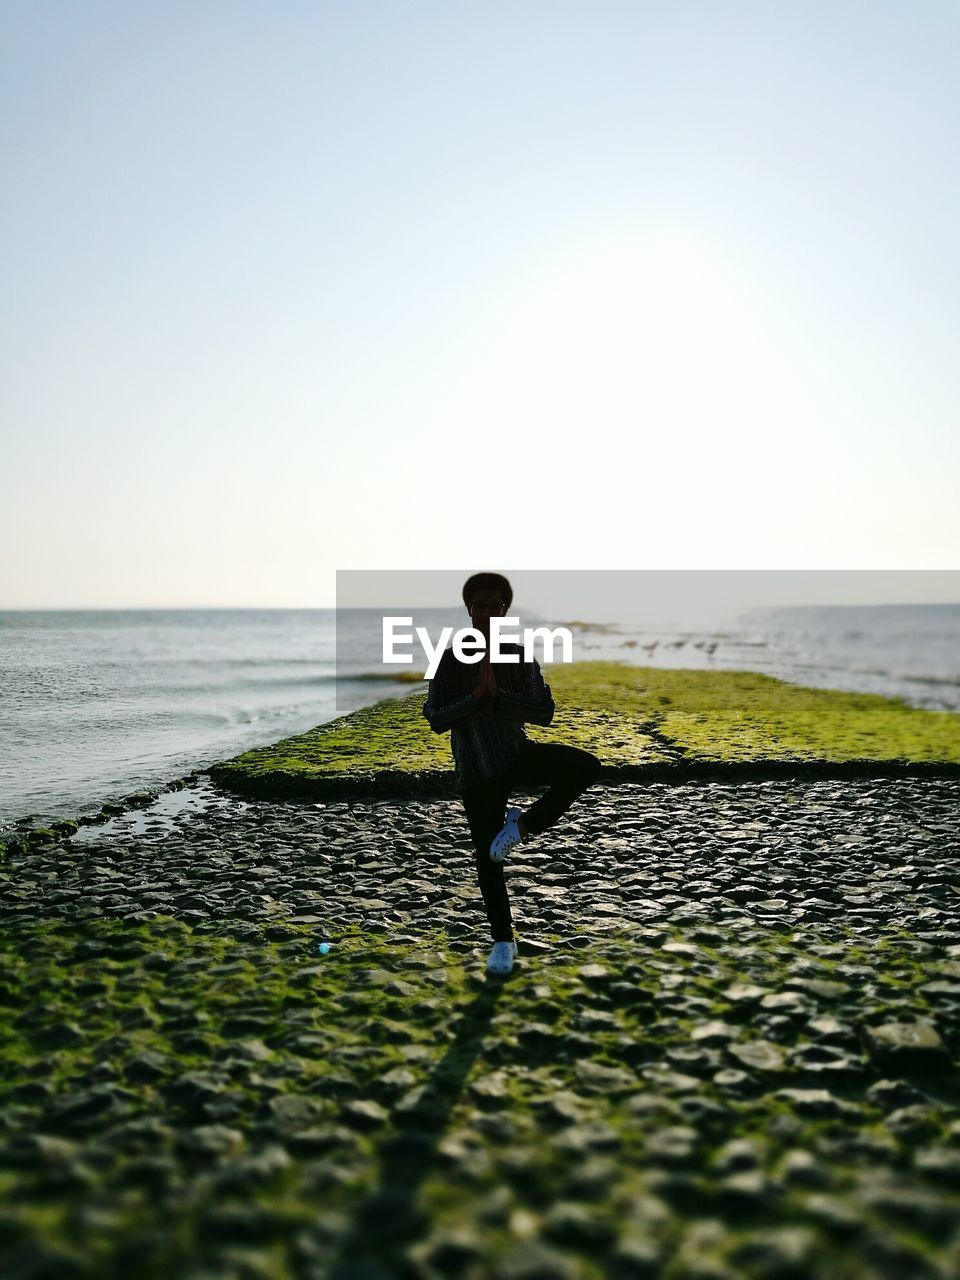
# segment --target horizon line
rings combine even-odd
[[[380,612],[386,609],[458,609],[464,607],[459,604],[352,605],[144,605],[34,606],[0,606],[0,614],[17,613],[130,612],[160,612],[239,611],[276,612],[299,611],[343,611],[348,609],[360,611]],[[952,600],[897,601],[860,602],[847,604],[813,602],[804,604],[764,605],[747,606],[746,613],[754,609],[857,608],[894,608],[947,607],[960,605],[960,599]]]

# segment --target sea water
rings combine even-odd
[[[157,790],[166,782],[247,749],[298,734],[358,707],[425,687],[383,680],[380,628],[353,631],[349,612],[330,609],[187,609],[183,610],[0,611],[0,827],[30,816],[36,822],[95,813],[103,803],[140,790]],[[615,626],[574,631],[575,659],[612,658],[652,666],[758,670],[798,684],[900,696],[913,706],[960,712],[960,604],[757,609],[719,630],[662,631]]]

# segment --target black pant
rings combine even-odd
[[[596,780],[601,766],[598,758],[590,752],[569,745],[537,742],[527,739],[515,759],[504,774],[463,790],[461,796],[475,847],[478,879],[494,942],[512,939],[512,921],[502,862],[492,862],[489,851],[492,840],[504,824],[510,789],[517,784],[548,785],[548,789],[524,814],[524,823],[530,835],[539,834],[554,824],[583,792]]]

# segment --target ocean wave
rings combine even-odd
[[[369,670],[357,673],[344,674],[336,678],[341,683],[379,681],[410,683],[421,683],[424,679],[424,672],[390,672],[374,670]]]
[[[253,679],[229,679],[219,683],[174,683],[159,685],[146,684],[134,686],[124,690],[125,695],[158,694],[166,698],[172,694],[194,695],[199,694],[228,694],[233,690],[254,689],[266,692],[275,689],[333,685],[339,678],[334,674],[324,674],[311,677],[297,676],[282,676]]]
[[[899,671],[891,673],[895,678],[917,683],[953,687],[960,687],[960,679],[956,676],[944,676],[932,674],[923,675]]]
[[[294,657],[287,656],[272,658],[268,656],[254,657],[219,657],[215,656],[207,658],[197,656],[177,657],[156,656],[148,657],[137,651],[136,656],[137,665],[144,667],[203,667],[210,666],[218,668],[255,666],[260,667],[307,665],[315,666],[324,661],[333,662],[333,656],[325,658],[316,656]],[[130,657],[119,659],[98,659],[95,664],[97,669],[117,669],[128,670],[131,666]]]

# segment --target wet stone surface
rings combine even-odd
[[[505,865],[521,956],[505,981],[485,975],[490,940],[462,806],[454,799],[305,804],[238,801],[202,782],[165,810],[132,812],[0,863],[0,1274],[11,1276],[635,1276],[958,1276],[960,1268],[960,782],[908,780],[594,787],[556,830],[512,850]]]

